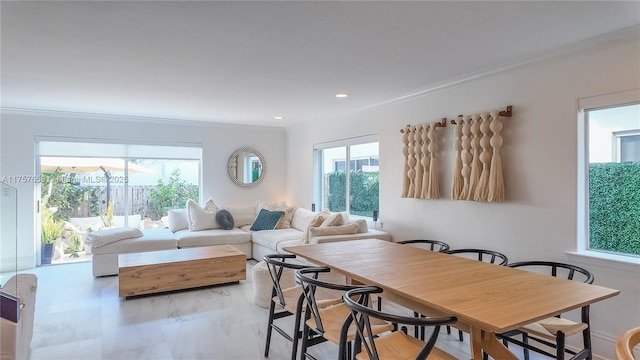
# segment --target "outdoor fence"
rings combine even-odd
[[[142,218],[150,218],[156,221],[158,217],[149,207],[149,193],[150,189],[156,186],[128,186],[128,200],[130,205],[129,214],[140,214]],[[125,214],[125,190],[124,186],[115,186],[111,185],[111,199],[113,206],[113,216],[121,216]],[[71,217],[89,217],[96,214],[91,214],[90,207],[92,199],[88,197],[80,203],[77,212]],[[107,205],[106,188],[100,187],[98,193],[98,204],[100,204],[100,212],[105,214]]]

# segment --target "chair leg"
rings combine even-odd
[[[590,332],[590,322],[589,318],[590,310],[590,306],[586,306],[581,309],[582,315],[582,322],[587,324],[587,328],[583,332],[583,343],[584,347],[587,351],[587,355],[586,360],[592,360],[592,348]]]
[[[268,357],[269,353],[271,336],[272,334],[272,325],[274,320],[275,308],[275,303],[274,301],[270,301],[269,316],[268,323],[268,327],[266,337],[266,341],[265,348],[264,357]]]
[[[294,333],[292,337],[292,347],[291,360],[296,360],[297,356],[297,352],[298,344],[300,336],[300,327],[302,315],[302,309],[305,299],[302,293],[298,299],[296,307],[295,319],[294,324]]]
[[[448,324],[446,327],[446,329],[447,335],[451,335],[451,328]]]
[[[590,333],[590,327],[586,327],[588,328],[583,331],[584,348],[587,350],[587,355],[586,360],[592,360],[592,349]]]
[[[462,341],[460,342],[464,341],[463,331],[462,330],[458,330],[459,334],[459,341]]]
[[[524,360],[529,360],[529,349],[525,347],[524,349],[523,347],[524,356]],[[528,344],[528,334],[523,332],[522,335],[522,339],[523,343]]]
[[[309,331],[309,327],[305,324],[303,324],[303,330],[301,347],[300,352],[300,358],[301,360],[305,360],[306,358],[306,352],[308,345]]]
[[[564,359],[565,341],[565,337],[563,332],[559,330],[556,334],[556,341],[557,345],[556,352],[556,359],[558,360],[562,360]]]

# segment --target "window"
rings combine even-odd
[[[612,133],[615,137],[615,157],[612,161],[621,162],[636,162],[640,161],[640,129],[635,129],[633,130],[619,131]]]
[[[379,209],[379,152],[377,138],[369,136],[365,137],[315,145],[315,187],[316,191],[314,203],[318,204],[320,209],[326,208],[332,211],[349,211],[351,215],[372,217],[373,211]]]
[[[92,143],[65,141],[36,141],[39,176],[41,230],[44,224],[65,222],[69,228],[54,240],[61,245],[65,256],[76,257],[84,252],[82,237],[91,231],[118,226],[126,226],[144,228],[161,228],[165,226],[163,219],[170,208],[184,208],[188,199],[199,200],[201,148],[197,145],[187,146]],[[42,237],[47,233],[40,231]]]
[[[580,155],[583,185],[579,184],[580,197],[585,201],[579,201],[582,217],[578,234],[584,244],[581,249],[628,255],[640,256],[640,102],[607,97],[602,99],[590,99],[581,103],[580,132],[583,136],[584,147]]]

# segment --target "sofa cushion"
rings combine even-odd
[[[168,228],[173,232],[189,228],[189,221],[187,211],[187,209],[168,209]]]
[[[260,213],[260,210],[264,209],[272,211],[276,211],[278,210],[282,211],[287,205],[285,201],[281,201],[276,203],[268,203],[264,201],[260,200],[256,201],[256,213]]]
[[[276,246],[276,251],[279,253],[283,254],[287,253],[284,249],[284,247],[288,247],[302,245],[302,241],[299,239],[296,239],[292,240],[287,240],[279,242]]]
[[[303,244],[308,244],[309,242],[309,229],[316,227],[318,227],[323,223],[326,218],[324,213],[319,213],[314,216],[311,220],[307,227],[303,232],[303,236],[302,241]]]
[[[190,199],[187,202],[187,208],[189,223],[189,230],[196,231],[219,228],[215,218],[218,209],[213,200],[209,198],[203,207],[194,201]]]
[[[251,234],[238,228],[234,228],[230,230],[216,229],[212,229],[194,232],[186,230],[182,230],[175,233],[177,240],[177,247],[180,248],[206,246],[228,244],[239,244],[246,243],[251,241]]]
[[[114,227],[116,228],[111,228],[99,230],[91,233],[87,234],[83,242],[88,245],[92,248],[98,248],[111,243],[127,239],[136,238],[143,236],[142,231],[136,228],[124,227]]]
[[[231,213],[231,214],[234,219],[234,227],[241,227],[253,224],[257,214],[256,207],[252,205],[246,206],[225,206],[221,208],[227,210]]]
[[[313,227],[309,229],[309,237],[312,238],[317,236],[338,235],[356,234],[359,226],[355,223],[350,223],[352,224],[347,224],[334,226],[318,227]]]
[[[282,210],[284,213],[282,217],[276,226],[276,229],[284,229],[291,228],[292,226],[292,222],[293,216],[297,208],[297,206],[287,206]]]
[[[277,249],[277,244],[283,241],[291,240],[295,240],[302,241],[302,232],[298,230],[294,229],[280,229],[278,230],[268,230],[252,232],[251,235],[251,239],[253,243],[266,247],[270,249]]]
[[[138,252],[160,250],[173,249],[177,248],[178,242],[175,234],[167,229],[148,229],[142,231],[143,236],[135,238],[122,240],[96,248],[92,248],[92,253],[97,255],[102,254]]]
[[[341,212],[336,212],[335,213],[331,213],[328,217],[326,217],[319,227],[337,226],[345,224],[344,219]]]
[[[308,209],[298,207],[294,213],[292,220],[292,227],[298,230],[303,231],[307,229],[309,224],[312,220],[312,219],[318,214]]]
[[[232,215],[231,214],[228,210],[222,209],[217,212],[216,217],[216,221],[219,225],[221,229],[226,230],[230,230],[234,228],[234,220]]]
[[[358,225],[358,228],[357,233],[367,233],[369,229],[368,230],[368,225],[366,220],[364,219],[359,219],[348,222],[350,223],[354,223]]]
[[[312,244],[325,243],[339,241],[343,241],[374,238],[388,241],[392,240],[390,234],[379,230],[374,229],[370,229],[365,233],[346,234],[338,235],[331,235],[312,237],[310,238],[309,243]]]
[[[275,228],[277,224],[284,215],[284,211],[270,211],[266,209],[261,209],[252,226],[251,227],[251,231],[271,230]]]

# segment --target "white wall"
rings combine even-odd
[[[2,157],[0,163],[0,178],[35,174],[34,139],[40,136],[93,139],[109,139],[115,142],[123,141],[201,143],[203,148],[202,171],[202,193],[203,201],[212,196],[217,205],[245,205],[254,204],[256,200],[275,201],[286,200],[286,160],[286,132],[281,128],[275,128],[210,124],[180,124],[111,117],[74,114],[60,114],[28,112],[2,111],[1,118],[2,135],[0,145]],[[34,217],[35,200],[33,182],[10,184],[18,189],[18,255],[0,259],[1,263],[15,269],[15,265],[8,265],[16,260],[18,269],[27,269],[34,266],[36,248],[34,233],[35,224]],[[233,183],[227,173],[227,160],[234,151],[243,146],[251,146],[263,154],[268,165],[265,180],[253,189],[241,188]]]
[[[508,255],[511,261],[538,259],[567,261],[566,251],[576,251],[577,235],[577,102],[579,98],[611,93],[640,87],[640,39],[619,41],[568,56],[524,67],[429,94],[422,97],[365,111],[342,118],[327,119],[315,124],[306,124],[288,129],[289,149],[289,172],[290,197],[309,206],[313,186],[312,144],[374,133],[380,134],[380,219],[396,241],[411,238],[430,238],[449,242],[454,248],[471,247],[496,249]],[[441,168],[440,183],[443,199],[437,200],[401,199],[403,161],[400,129],[407,124],[415,124],[479,112],[502,109],[508,105],[514,105],[514,117],[504,119],[502,158],[507,202],[499,204],[449,200],[454,155],[452,126],[439,130],[441,137]],[[640,266],[587,261],[585,266],[594,272],[597,284],[622,290],[621,296],[593,305],[592,310],[592,327],[596,354],[613,359],[613,340],[626,329],[640,326]]]

